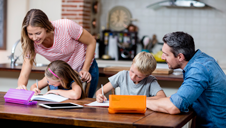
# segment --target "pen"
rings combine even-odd
[[[103,84],[101,84],[102,94],[104,96],[103,88]],[[104,102],[104,101],[103,100],[103,102]]]
[[[39,90],[38,85],[38,79],[36,79],[36,85]],[[37,95],[41,95],[43,94],[39,94]]]
[[[101,84],[102,92],[103,97],[104,95],[103,88],[103,84]]]
[[[36,78],[36,85],[39,90],[38,85],[38,80]]]

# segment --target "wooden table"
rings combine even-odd
[[[37,127],[41,128],[46,127],[50,128],[53,127],[63,127],[61,128],[77,126],[82,127],[89,127],[116,128],[123,127],[121,128],[152,127],[177,128],[184,126],[189,120],[190,120],[196,116],[193,111],[186,113],[175,115],[160,113],[149,110],[147,110],[145,114],[109,114],[107,108],[99,107],[93,107],[85,106],[81,109],[63,109],[51,110],[41,107],[37,105],[29,106],[17,104],[9,103],[5,103],[3,96],[5,95],[5,92],[0,92],[0,118],[1,126],[14,127],[32,128]],[[63,102],[71,102],[76,103],[82,105],[89,103],[95,100],[95,99],[90,98],[79,100],[68,100]],[[38,103],[43,102],[42,100]]]
[[[179,82],[183,81],[183,75],[177,75],[171,74],[167,75],[161,74],[153,74],[158,80],[169,81],[181,81]],[[0,64],[0,71],[4,71],[19,72],[21,71],[22,66],[15,66],[14,68],[10,67],[10,64]],[[104,71],[104,68],[103,67],[99,67],[99,76],[106,77],[112,76],[113,75],[117,73],[118,72],[114,72]],[[31,72],[36,73],[41,73],[43,74],[46,68],[47,67],[36,67],[34,66],[31,71]]]

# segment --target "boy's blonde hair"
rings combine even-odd
[[[133,61],[132,65],[133,64],[137,67],[138,71],[142,73],[142,74],[149,75],[156,69],[156,61],[154,57],[151,53],[143,52],[141,52],[137,54],[133,60]]]

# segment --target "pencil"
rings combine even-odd
[[[104,96],[103,88],[103,84],[101,84],[102,94]],[[104,101],[103,102],[104,104]]]
[[[101,84],[102,92],[103,97],[104,95],[103,88],[103,84]]]
[[[36,78],[36,85],[39,90],[38,85],[38,80]]]

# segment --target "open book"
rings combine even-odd
[[[48,94],[44,95],[33,95],[31,99],[32,100],[37,100],[46,101],[57,102],[61,102],[68,99],[68,98],[58,95],[54,94]]]

